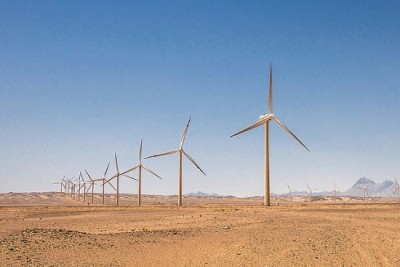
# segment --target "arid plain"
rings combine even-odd
[[[121,195],[120,207],[113,206],[113,195],[107,195],[105,206],[95,203],[101,203],[100,195],[95,196],[94,205],[84,204],[76,198],[62,196],[58,193],[30,193],[22,194],[11,193],[0,195],[0,266],[400,266],[400,206],[395,199],[369,199],[365,205],[361,198],[339,198],[336,205],[332,198],[321,198],[309,204],[305,198],[297,197],[293,199],[288,197],[272,198],[273,207],[261,207],[261,198],[213,198],[185,197],[183,207],[175,207],[176,197],[144,196],[142,207],[133,206],[135,199],[133,195]]]

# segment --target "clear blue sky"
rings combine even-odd
[[[185,160],[183,193],[200,191],[246,196],[263,195],[263,128],[229,139],[230,135],[256,121],[259,115],[267,112],[268,65],[272,62],[274,74],[274,113],[311,149],[309,153],[276,125],[271,128],[271,192],[279,193],[286,192],[288,183],[294,190],[305,190],[307,184],[322,190],[331,190],[335,179],[340,189],[347,189],[362,175],[378,181],[400,177],[400,1],[238,1],[0,1],[0,192],[49,191],[59,189],[51,184],[64,176],[73,177],[86,168],[97,178],[117,151],[121,170],[136,165],[140,139],[144,139],[144,156],[177,148],[187,119],[193,117],[185,145],[186,149],[208,175],[204,176]],[[143,194],[177,194],[178,156],[172,156],[145,160],[144,164],[164,178],[162,182],[148,175],[143,176]],[[123,181],[122,191],[136,193],[136,183]],[[115,173],[114,165],[109,171]]]

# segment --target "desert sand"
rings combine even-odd
[[[112,206],[115,200],[112,195],[107,195],[106,205],[101,205],[101,195],[95,195],[94,204],[84,203],[76,197],[62,196],[58,193],[30,193],[22,194],[10,193],[0,195],[0,266],[400,266],[400,205],[394,200],[370,199],[366,205],[361,198],[340,198],[336,205],[332,199],[318,199],[310,204],[306,198],[297,197],[293,199],[288,197],[273,198],[274,207],[261,207],[262,198],[213,198],[185,197],[183,207],[175,206],[176,196],[143,196],[144,207],[133,206],[136,196],[122,195],[120,207]]]

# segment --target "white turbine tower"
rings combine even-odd
[[[273,112],[272,89],[272,66],[270,65],[269,89],[268,108],[268,114],[264,114],[260,116],[257,122],[238,132],[230,136],[231,137],[235,136],[255,128],[264,125],[265,127],[265,158],[264,179],[264,205],[270,206],[270,179],[269,156],[269,122],[273,121],[276,123],[285,131],[309,151],[309,150],[287,127],[276,118]]]
[[[178,188],[178,205],[182,207],[182,161],[183,155],[191,162],[205,175],[206,175],[204,172],[188,153],[183,150],[183,146],[186,136],[191,119],[191,116],[188,121],[181,140],[180,145],[177,149],[154,155],[146,157],[145,159],[167,155],[178,153],[179,153],[179,167]]]

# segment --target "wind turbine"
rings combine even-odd
[[[366,203],[366,194],[369,198],[369,196],[367,188],[367,184],[365,184],[364,187],[357,187],[358,189],[363,190],[363,194],[364,204]]]
[[[90,184],[88,189],[87,189],[88,191],[91,187],[91,202],[93,205],[94,201],[94,190],[95,180],[93,180],[87,170],[85,168],[85,171],[90,180]]]
[[[74,192],[75,188],[75,185],[73,181],[71,181],[75,178],[73,176],[71,179],[67,179],[68,181],[68,189],[70,190],[68,190],[71,197],[73,197]]]
[[[68,181],[65,177],[65,175],[61,180],[62,184],[63,182],[64,192],[64,196],[68,195],[67,194],[67,189]]]
[[[77,180],[78,182],[79,177],[77,178],[70,182],[72,182],[72,190],[71,194],[72,192],[71,197],[72,195],[74,199],[76,196],[76,190],[77,192],[76,187],[78,185]],[[73,179],[72,177],[71,181]]]
[[[264,114],[259,117],[259,120],[255,123],[232,135],[229,137],[233,137],[240,134],[260,126],[265,125],[265,158],[264,177],[265,175],[264,182],[264,205],[270,206],[270,179],[269,156],[269,122],[273,121],[276,123],[285,131],[297,141],[306,149],[309,150],[287,127],[276,118],[273,112],[272,85],[272,65],[270,65],[269,82],[269,87],[268,110],[269,114]]]
[[[109,162],[104,173],[103,177],[99,178],[100,179],[96,179],[93,181],[98,181],[102,182],[102,203],[104,206],[105,202],[105,184],[107,179],[106,178],[107,173],[109,168],[110,162]],[[109,184],[116,192],[116,188],[110,183]]]
[[[65,193],[67,196],[69,194],[70,188],[70,180],[67,178],[64,179],[64,180],[66,188]]]
[[[288,194],[291,198],[293,201],[293,197],[291,189],[289,185],[287,185],[288,189],[289,189],[289,193]]]
[[[133,177],[126,175],[126,172],[121,173],[120,174],[118,165],[117,156],[115,152],[115,160],[116,170],[116,174],[103,183],[103,187],[105,183],[110,183],[111,180],[116,179],[116,206],[119,206],[119,180],[120,176],[123,176],[137,181],[137,179]]]
[[[60,194],[62,197],[63,193],[64,181],[63,183],[62,179],[60,182],[55,182],[52,184],[60,184]]]
[[[82,177],[82,182],[84,183],[81,183],[81,187],[83,187],[83,201],[85,204],[86,200],[86,191],[87,193],[86,184],[87,184],[85,180],[83,179],[83,175]]]
[[[334,182],[334,190],[331,192],[334,192],[335,201],[335,205],[337,202],[337,196],[338,190],[340,193],[340,191],[337,187],[335,181]]]
[[[183,155],[191,162],[205,175],[206,175],[204,172],[188,153],[186,153],[183,149],[184,142],[185,140],[189,125],[190,125],[191,117],[190,117],[188,121],[182,137],[181,140],[180,145],[177,149],[154,155],[146,157],[145,159],[167,155],[178,153],[179,153],[179,166],[178,187],[178,205],[182,207],[182,161]]]
[[[78,177],[78,199],[80,202],[81,194],[81,180],[83,180],[83,176],[81,170]]]
[[[142,148],[143,140],[141,140],[139,154],[139,164],[132,168],[120,174],[123,175],[132,171],[138,168],[138,206],[141,206],[141,180],[142,168],[151,174],[155,176],[160,179],[162,179],[161,177],[149,169],[142,165]]]
[[[310,202],[312,202],[312,196],[313,190],[319,190],[317,189],[311,189],[311,187],[307,184],[306,184],[310,191],[309,198],[310,198]]]
[[[400,203],[400,187],[398,182],[396,178],[395,177],[396,187],[396,188],[394,192],[393,193],[394,195],[397,191],[398,194],[398,198]]]

